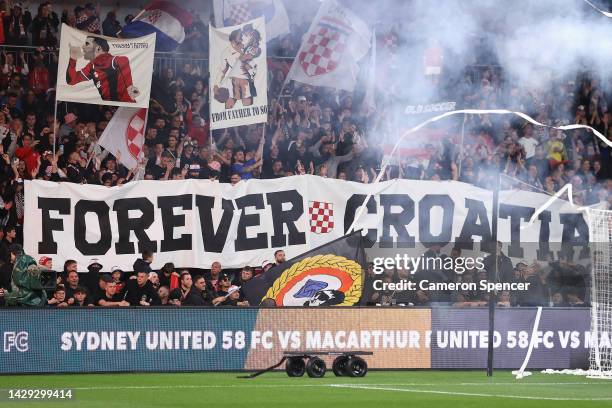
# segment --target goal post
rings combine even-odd
[[[610,348],[612,331],[612,211],[589,208],[583,208],[589,229],[590,275],[590,306],[591,310],[590,333],[590,341],[588,353],[588,369],[577,368],[560,370],[548,369],[541,371],[546,374],[565,374],[585,376],[591,378],[612,379],[612,348]],[[519,370],[512,372],[519,379],[531,373],[525,371],[530,359],[535,344],[532,340],[526,354],[525,360]],[[539,318],[535,319],[532,336],[534,336],[538,329]]]
[[[612,332],[612,278],[611,274],[612,254],[612,211],[589,209],[587,215],[589,226],[589,234],[591,257],[591,330],[593,342],[589,352],[589,365],[588,376],[612,379],[612,349],[602,346],[601,336],[609,336]]]

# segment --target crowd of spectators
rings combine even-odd
[[[377,276],[371,263],[366,278],[364,298],[367,305],[386,306],[425,306],[444,305],[463,308],[487,306],[490,298],[490,292],[480,285],[480,281],[493,282],[494,258],[490,253],[484,257],[484,268],[480,269],[475,267],[467,268],[459,275],[456,271],[441,268],[432,260],[439,259],[441,265],[448,258],[456,259],[462,257],[462,250],[457,247],[452,248],[449,255],[444,253],[438,245],[434,245],[424,253],[423,257],[430,260],[429,267],[416,270],[404,269],[389,269]],[[546,262],[536,261],[529,263],[523,259],[515,263],[503,252],[501,242],[498,249],[498,283],[512,287],[499,290],[496,307],[532,307],[536,306],[559,307],[584,307],[590,303],[590,262],[576,262],[569,257],[561,255],[557,261],[551,256]],[[374,285],[376,280],[389,284],[407,281],[415,282],[416,290],[396,290],[387,286],[380,290],[373,290],[382,284]],[[441,283],[445,284],[441,290],[421,290],[421,281],[428,288]]]
[[[292,32],[269,43],[269,114],[267,123],[209,132],[208,123],[209,77],[200,64],[184,63],[179,69],[167,68],[154,74],[153,93],[146,130],[143,162],[133,169],[125,168],[116,153],[102,150],[96,143],[112,116],[112,107],[59,103],[57,125],[54,116],[55,93],[53,87],[57,74],[57,50],[60,22],[91,32],[116,36],[121,26],[113,10],[101,21],[98,8],[90,4],[57,14],[50,3],[42,3],[34,17],[17,2],[1,8],[0,44],[6,44],[0,57],[0,218],[4,239],[23,243],[23,180],[32,179],[117,186],[139,179],[178,180],[189,178],[210,179],[233,184],[255,178],[268,179],[307,174],[366,183],[374,181],[385,153],[380,140],[393,140],[404,129],[394,128],[392,109],[410,104],[391,88],[378,93],[376,110],[362,109],[363,89],[353,93],[293,83],[283,86],[290,58],[295,55],[307,25],[292,27]],[[425,156],[401,158],[388,168],[383,180],[398,178],[425,180],[456,180],[491,189],[498,174],[503,174],[503,188],[516,188],[553,194],[566,184],[572,183],[575,203],[612,207],[612,149],[588,131],[580,129],[568,132],[533,125],[511,116],[484,115],[469,115],[437,125],[450,137],[427,145]],[[506,109],[522,111],[548,126],[579,123],[594,127],[612,141],[609,107],[612,103],[612,84],[587,71],[553,81],[547,89],[532,90],[507,77],[502,67],[492,65],[478,68],[467,66],[459,76],[442,74],[430,86],[440,100],[455,100],[457,108]],[[177,302],[164,283],[145,299],[115,300],[136,282],[101,279],[98,292],[84,299],[68,276],[50,302],[58,304],[116,302],[126,304]],[[562,259],[544,266],[519,264],[513,267],[517,279],[538,279],[548,282],[566,267]],[[182,47],[184,52],[205,52],[207,26],[197,19]],[[179,273],[181,288],[207,286],[204,302],[213,303],[221,289],[211,288],[209,279]],[[546,300],[556,298],[559,304],[574,304],[584,300],[585,293],[546,285]],[[455,294],[448,300],[458,304],[487,301],[482,294]],[[394,48],[381,51],[382,55],[401,51],[402,39],[393,32],[380,32],[379,38],[395,37]],[[137,275],[136,283],[154,287],[155,275],[163,283],[163,272],[148,277]],[[471,280],[487,271],[471,271],[451,279]],[[535,304],[529,298],[511,298],[507,301],[516,305]],[[387,71],[387,77],[401,76],[401,65]],[[14,48],[10,45],[33,45],[31,49]],[[454,142],[458,134],[463,133],[461,144]]]
[[[47,303],[47,307],[95,307],[162,306],[249,306],[239,287],[254,276],[254,269],[248,266],[241,269],[234,275],[223,271],[219,262],[212,263],[210,270],[203,274],[178,269],[171,263],[167,263],[157,272],[150,267],[154,254],[146,251],[133,265],[134,272],[129,277],[118,267],[107,268],[111,273],[101,273],[105,268],[93,258],[88,267],[88,273],[77,273],[77,262],[71,259],[65,262],[62,274],[58,278],[59,283],[55,288]]]

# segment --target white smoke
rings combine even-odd
[[[506,77],[519,87],[550,89],[550,79],[575,77],[577,72],[586,68],[597,76],[606,79],[612,59],[612,19],[606,17],[582,0],[515,0],[509,1],[487,0],[447,0],[443,1],[421,0],[406,1],[402,0],[360,1],[343,1],[346,5],[357,12],[369,22],[380,28],[398,26],[403,41],[396,62],[402,66],[407,78],[422,67],[423,52],[431,39],[436,39],[445,50],[446,76],[461,77],[465,66],[483,62],[482,56],[477,54],[482,50],[481,44],[489,44],[496,57],[485,62],[497,62],[502,66]],[[415,78],[404,85],[403,93],[414,102],[431,99],[431,89]],[[601,0],[592,1],[602,9]]]

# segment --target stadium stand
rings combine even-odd
[[[365,183],[373,182],[385,152],[384,134],[391,132],[393,107],[402,103],[398,87],[389,86],[389,92],[379,95],[376,112],[364,112],[356,101],[363,99],[363,89],[354,94],[292,83],[283,88],[284,78],[309,24],[295,25],[290,33],[268,44],[270,109],[266,130],[267,138],[261,163],[255,159],[263,127],[255,125],[209,132],[207,53],[208,26],[197,19],[177,54],[156,54],[152,101],[146,130],[145,161],[132,170],[121,165],[111,152],[101,151],[95,144],[114,112],[110,107],[59,103],[57,128],[53,128],[54,85],[57,72],[58,29],[61,22],[86,31],[116,36],[121,26],[114,11],[102,18],[91,4],[55,13],[49,3],[42,3],[34,17],[15,3],[13,9],[4,11],[0,33],[1,50],[0,63],[0,223],[2,227],[0,296],[10,289],[11,254],[23,240],[24,205],[23,180],[33,179],[118,186],[137,180],[217,179],[224,184],[252,178],[272,179],[286,176],[308,174]],[[434,139],[403,155],[389,168],[383,179],[455,180],[490,189],[501,172],[502,186],[553,194],[567,183],[572,183],[575,203],[589,205],[603,202],[612,207],[612,150],[584,129],[564,133],[551,128],[535,127],[515,118],[484,115],[466,115],[465,120],[444,122],[435,128],[444,135],[463,135],[461,143],[449,143]],[[612,104],[612,82],[603,83],[586,70],[564,79],[544,92],[532,92],[509,78],[484,44],[474,53],[480,56],[472,65],[466,65],[460,77],[444,77],[433,85],[441,100],[456,101],[456,108],[477,107],[484,109],[506,108],[523,111],[545,125],[588,124],[612,140],[612,129],[609,108]],[[128,280],[123,271],[107,270],[112,276],[92,280],[70,271],[68,264],[50,285],[61,284],[50,293],[52,306],[111,304],[208,304],[245,305],[239,294],[224,298],[235,291],[235,285],[254,276],[252,267],[237,271],[220,271],[220,265],[200,276],[182,273],[171,264],[157,273]],[[531,281],[536,289],[520,296],[502,292],[499,306],[578,306],[588,304],[588,270],[564,260],[541,264],[509,263],[508,275],[515,281]],[[367,304],[388,305],[405,302],[425,306],[431,302],[427,294],[417,292],[415,299],[397,299],[393,293],[375,293]],[[409,40],[397,30],[377,32],[382,52],[398,52]],[[458,307],[486,305],[487,294],[457,291],[446,300]],[[130,302],[117,295],[127,285],[155,300],[142,303],[139,296]],[[486,276],[486,271],[471,270],[452,280],[469,281]],[[390,67],[385,78],[393,78],[399,67]],[[178,290],[169,291],[171,279],[177,280]],[[396,271],[388,280],[398,279],[403,271]]]

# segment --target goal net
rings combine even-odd
[[[589,357],[589,376],[605,377],[612,379],[612,349],[603,346],[604,342],[598,341],[604,336],[610,336],[612,332],[612,277],[611,273],[612,257],[612,211],[598,210],[591,209],[587,211],[588,216],[592,265],[591,278],[591,324],[592,338],[595,340],[591,346]]]
[[[566,374],[586,376],[592,378],[612,379],[612,348],[610,347],[612,332],[612,278],[611,274],[612,264],[612,211],[592,209],[587,209],[586,213],[589,229],[589,242],[591,266],[590,277],[590,293],[591,313],[589,363],[588,369],[566,369],[562,370],[546,369],[542,373],[551,374]],[[534,350],[535,334],[539,329],[540,315],[543,309],[539,307],[532,331],[532,338],[524,361],[520,369],[513,372],[517,379],[530,375],[530,371],[525,371]]]

